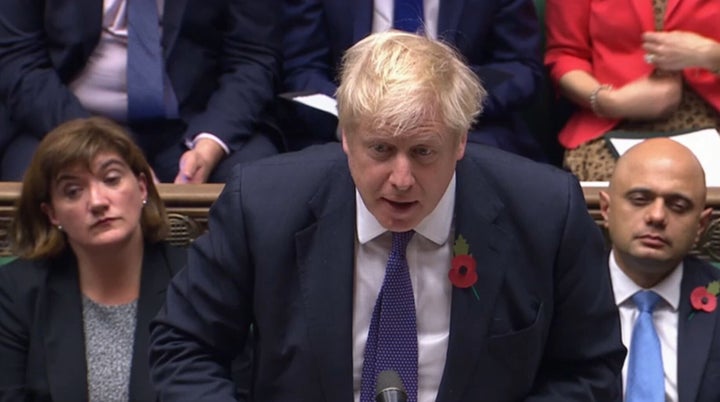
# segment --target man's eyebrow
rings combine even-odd
[[[690,204],[690,205],[694,205],[693,199],[688,196],[680,193],[670,193],[668,194],[663,194],[662,197],[667,200],[682,200]]]
[[[692,198],[688,195],[681,193],[677,192],[659,193],[648,188],[632,188],[628,190],[625,194],[627,196],[638,193],[641,193],[645,195],[652,195],[656,197],[660,197],[664,199],[681,199],[691,203],[693,203]]]
[[[646,194],[656,194],[654,191],[648,188],[640,187],[635,187],[627,190],[624,194],[626,196],[638,193]]]

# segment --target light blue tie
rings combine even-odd
[[[641,291],[635,294],[632,298],[640,312],[633,329],[629,355],[626,394],[626,402],[665,402],[664,374],[660,342],[653,321],[652,313],[655,306],[660,299],[659,295],[651,291]]]

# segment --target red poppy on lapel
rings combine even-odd
[[[714,311],[717,306],[717,296],[720,292],[720,281],[714,281],[709,283],[707,287],[700,286],[695,288],[690,294],[691,304],[694,310],[707,312],[709,313]]]
[[[717,307],[717,298],[720,293],[720,281],[712,281],[706,286],[697,286],[690,294],[690,305],[692,306],[693,310],[688,318],[688,321],[692,319],[698,311],[703,311],[707,313],[712,313]]]
[[[479,296],[473,285],[477,282],[478,276],[476,271],[477,263],[469,252],[469,245],[463,237],[459,235],[454,244],[453,249],[453,258],[451,262],[451,267],[448,276],[453,286],[464,289],[471,288],[477,300],[479,300]]]

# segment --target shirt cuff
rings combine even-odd
[[[193,149],[198,141],[205,138],[210,139],[216,142],[224,151],[226,155],[230,153],[229,147],[221,140],[216,136],[212,134],[203,132],[195,136],[192,140],[186,138],[185,144],[189,149]]]

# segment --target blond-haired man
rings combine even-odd
[[[152,377],[163,400],[234,401],[225,361],[239,351],[251,323],[255,331],[252,395],[256,401],[374,401],[376,388],[386,389],[379,379],[386,370],[396,371],[411,401],[608,401],[620,394],[616,381],[625,354],[603,254],[602,236],[587,212],[579,185],[569,174],[487,147],[467,144],[467,131],[480,111],[484,91],[473,73],[447,45],[416,35],[390,31],[365,38],[346,53],[338,96],[342,146],[328,145],[242,167],[227,184],[211,213],[209,235],[197,240],[190,251],[188,268],[169,287],[166,307],[152,327]]]

